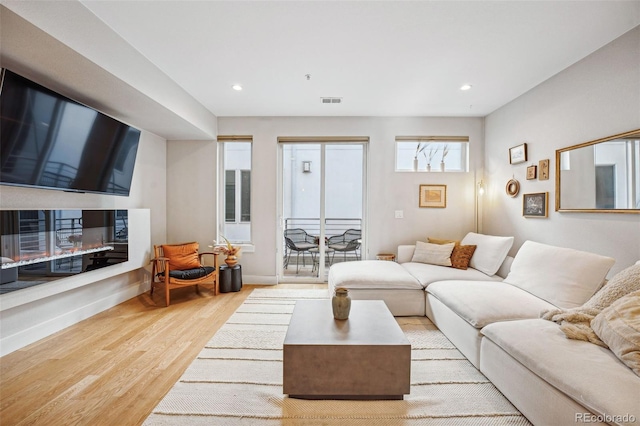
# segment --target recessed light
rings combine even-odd
[[[242,86],[239,84],[234,84],[232,87],[233,89],[237,91],[241,91],[242,90]]]
[[[469,90],[473,87],[469,84],[465,84],[460,87],[460,90],[465,91]]]

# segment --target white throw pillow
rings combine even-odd
[[[516,286],[561,308],[572,308],[580,306],[590,299],[600,287],[608,272],[615,262],[612,258],[591,253],[572,249],[552,246],[531,241],[526,241],[516,255],[508,275],[504,281]]]
[[[636,375],[640,376],[640,291],[636,291],[617,300],[610,306],[605,309],[591,321],[591,326],[600,339],[606,343],[615,355],[626,365],[633,370]]]
[[[514,237],[505,237],[480,234],[469,232],[460,243],[462,245],[477,245],[476,249],[470,261],[469,266],[482,272],[492,277],[498,270],[505,259],[514,242]]]
[[[456,243],[442,244],[434,244],[417,241],[414,253],[411,261],[415,262],[431,264],[443,266],[450,266],[452,265],[450,257]]]

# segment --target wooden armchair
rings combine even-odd
[[[160,284],[165,286],[166,307],[170,305],[170,290],[188,286],[195,286],[198,292],[198,284],[204,284],[213,285],[214,295],[218,293],[218,254],[211,252],[198,253],[199,247],[197,242],[190,243],[165,245],[154,245],[154,257],[152,261],[152,278],[150,295],[153,295],[154,287]],[[214,261],[214,266],[203,266],[202,259],[203,255],[213,255]]]

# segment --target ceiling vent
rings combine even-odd
[[[322,97],[321,100],[323,104],[338,104],[342,102],[342,98],[338,97]]]

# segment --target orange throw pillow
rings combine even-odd
[[[184,270],[198,268],[202,266],[200,263],[198,255],[199,244],[196,242],[190,243],[176,245],[162,245],[163,253],[164,257],[169,258],[169,266],[171,270]]]
[[[472,257],[476,249],[477,245],[455,245],[453,251],[451,255],[451,262],[453,268],[465,270],[468,269],[469,264]]]
[[[459,245],[461,241],[457,240],[439,239],[437,239],[428,237],[427,239],[428,243],[437,244],[441,245],[446,244],[455,243],[455,245]]]

